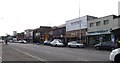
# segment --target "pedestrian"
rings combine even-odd
[[[7,46],[8,44],[8,42],[6,38],[5,43]]]

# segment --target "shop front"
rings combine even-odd
[[[111,32],[108,30],[101,30],[99,31],[87,32],[87,46],[94,46],[94,45],[99,43],[102,42],[111,42],[112,40],[113,39],[114,39],[112,36]]]
[[[86,43],[86,29],[83,29],[81,30],[81,34],[80,34],[80,30],[67,31],[66,33],[67,42],[70,42],[70,41],[79,41],[84,44]],[[80,36],[81,35],[81,36]]]
[[[114,36],[115,40],[114,38],[115,43],[117,40],[120,40],[120,28],[116,29],[111,31],[111,32]]]

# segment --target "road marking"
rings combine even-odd
[[[37,57],[25,52],[18,49],[13,48],[16,50],[29,56],[41,61],[48,61],[46,59],[42,59]]]
[[[80,59],[82,58],[77,58],[77,60],[84,61],[88,61],[90,60]]]

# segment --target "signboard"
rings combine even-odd
[[[83,16],[83,17],[78,18],[67,21],[66,22],[66,31],[70,31],[82,29],[87,28],[87,16]]]
[[[111,33],[110,30],[101,30],[99,31],[87,32],[86,35],[97,35],[106,34],[110,34]]]

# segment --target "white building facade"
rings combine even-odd
[[[96,19],[98,17],[89,16],[87,15],[79,18],[77,18],[70,20],[66,21],[66,36],[68,41],[76,40],[80,40],[81,38],[82,41],[80,42],[86,42],[85,35],[86,37],[87,25],[87,21],[90,20]],[[82,39],[82,38],[83,38],[84,39]]]

